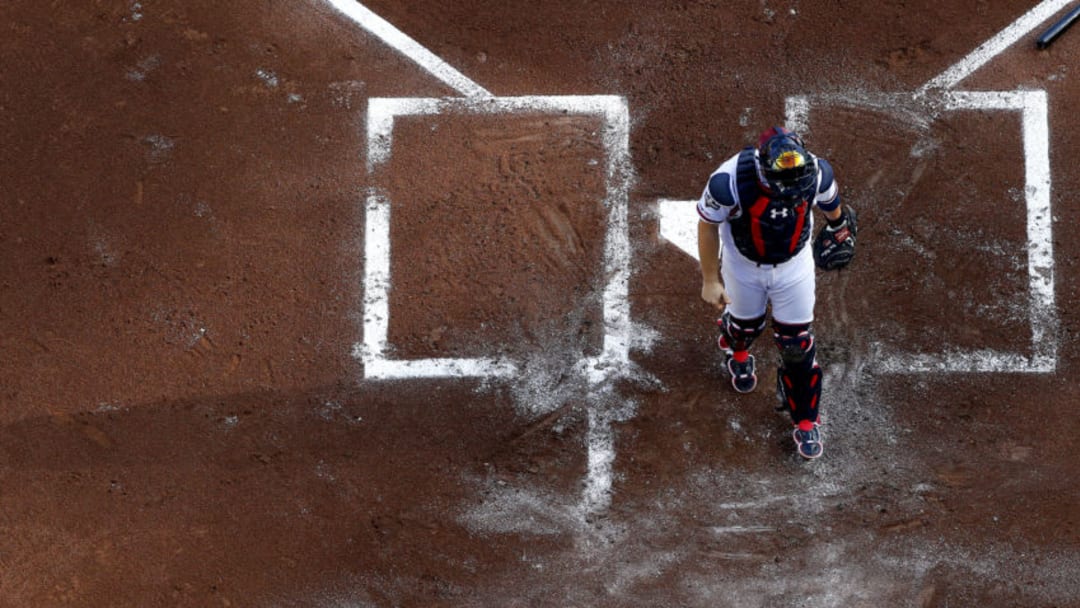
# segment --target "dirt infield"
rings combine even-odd
[[[0,6],[0,121],[0,489],[0,606],[511,607],[1080,606],[1080,427],[1076,419],[1078,244],[1068,236],[1080,217],[1077,175],[1080,31],[1039,52],[1033,39],[1067,3],[992,2],[744,2],[364,2],[365,12],[343,12],[326,1],[98,0],[68,5],[12,0]],[[698,266],[669,233],[717,165],[769,125],[797,121],[810,149],[833,162],[844,200],[860,211],[859,252],[851,270],[819,277],[816,329],[825,376],[823,460],[807,463],[793,455],[787,416],[774,411],[775,351],[767,339],[754,345],[763,377],[759,391],[741,397],[726,389],[715,345],[715,312],[699,300]]]

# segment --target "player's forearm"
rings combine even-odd
[[[698,228],[698,249],[703,282],[719,282],[719,243],[718,226],[699,221]]]

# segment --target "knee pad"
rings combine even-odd
[[[785,369],[794,370],[803,370],[808,371],[816,366],[816,346],[812,329],[810,324],[789,325],[774,322],[774,340],[780,353],[781,360]]]
[[[747,320],[734,318],[728,312],[724,312],[718,321],[721,331],[721,348],[729,348],[735,351],[743,351],[748,350],[751,344],[763,333],[765,326],[765,316]]]

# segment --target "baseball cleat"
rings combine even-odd
[[[823,452],[823,447],[817,422],[805,420],[798,423],[793,432],[793,437],[796,444],[799,455],[808,460],[817,458],[821,456]]]
[[[753,391],[757,385],[757,377],[755,371],[755,360],[753,355],[745,354],[745,359],[741,362],[736,360],[734,350],[728,346],[725,336],[721,335],[717,341],[718,347],[723,351],[725,368],[731,377],[732,386],[736,392],[745,394]]]
[[[757,387],[757,377],[755,371],[755,359],[753,355],[748,355],[744,361],[738,362],[732,354],[726,356],[726,368],[731,377],[731,382],[735,391],[743,394],[752,392]]]

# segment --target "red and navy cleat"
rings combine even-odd
[[[803,420],[798,423],[793,432],[793,436],[799,455],[808,460],[817,458],[821,456],[823,452],[823,447],[820,435],[818,423],[808,420]]]
[[[755,371],[755,359],[753,355],[747,354],[745,359],[741,362],[737,360],[735,356],[727,357],[726,366],[731,378],[732,385],[735,391],[743,394],[752,392],[757,387],[757,377]]]
[[[735,391],[743,394],[752,392],[757,387],[757,377],[755,371],[755,358],[746,351],[742,351],[737,353],[727,346],[725,338],[721,336],[718,340],[718,345],[724,352],[724,362],[725,368],[730,376],[732,385]]]

